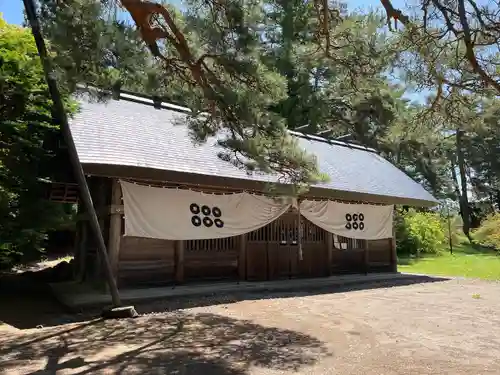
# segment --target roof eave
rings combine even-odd
[[[168,182],[192,186],[225,188],[231,190],[245,190],[259,192],[265,192],[269,182],[261,181],[250,179],[241,179],[235,178],[165,170],[133,166],[89,163],[81,163],[85,173],[89,175],[114,178],[133,179],[155,182]],[[330,189],[316,186],[312,186],[305,197],[317,197],[356,202],[365,202],[375,204],[382,204],[405,205],[415,207],[429,208],[437,205],[438,201],[425,200],[406,197],[399,197],[341,190]]]

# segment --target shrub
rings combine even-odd
[[[447,231],[439,214],[435,213],[416,212],[415,210],[411,210],[405,213],[399,213],[396,217],[396,234],[398,246],[398,252],[403,254],[418,255],[421,253],[434,254],[441,250],[446,240]]]
[[[500,214],[498,213],[489,216],[485,219],[481,225],[473,234],[473,239],[483,246],[490,247],[500,250]]]

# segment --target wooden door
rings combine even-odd
[[[332,270],[334,274],[364,273],[366,271],[365,256],[366,241],[353,239],[335,235],[334,237],[332,255]]]
[[[329,270],[328,263],[328,252],[326,240],[326,232],[303,218],[301,219],[303,236],[302,241],[302,260],[300,257],[298,240],[299,236],[298,223],[299,219],[297,211],[290,211],[265,227],[248,234],[247,239],[247,280],[270,280],[303,277],[318,277],[328,275]]]
[[[330,271],[329,268],[328,243],[327,236],[328,232],[320,228],[311,222],[303,218],[302,223],[303,232],[302,236],[303,258],[299,263],[300,267],[299,275],[302,277],[319,277],[328,276]]]

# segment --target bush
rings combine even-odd
[[[477,230],[473,232],[473,237],[480,245],[493,248],[500,250],[500,214],[499,213],[488,216],[481,225]]]
[[[415,210],[410,210],[405,213],[398,213],[396,217],[396,235],[399,253],[409,255],[418,255],[422,253],[433,254],[437,253],[442,249],[447,237],[447,231],[439,214],[435,213],[416,212]]]

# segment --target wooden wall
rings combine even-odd
[[[240,236],[220,239],[198,240],[184,241],[184,276],[185,280],[196,280],[202,279],[206,280],[213,279],[238,279],[238,251],[240,243]]]
[[[119,286],[146,284],[152,285],[171,284],[207,280],[270,280],[303,277],[320,277],[339,274],[387,271],[395,270],[396,263],[392,240],[366,241],[349,239],[335,236],[325,231],[303,218],[299,219],[297,212],[292,210],[265,227],[245,235],[222,239],[178,241],[172,241],[122,236],[123,232],[123,220],[116,221],[117,214],[122,219],[121,192],[109,179],[94,179],[94,192],[104,192],[94,201],[101,211],[100,219],[107,242],[113,269]],[[302,222],[302,254],[298,249],[298,220]],[[107,211],[102,208],[108,204]]]
[[[302,258],[301,260],[297,244],[262,239],[258,237],[267,231],[272,237],[274,227],[281,225],[278,220],[267,228],[263,228],[257,233],[216,240],[186,241],[173,241],[128,237],[123,237],[121,242],[117,277],[120,286],[144,284],[154,285],[216,280],[243,280],[256,281],[313,277],[372,272],[386,272],[391,270],[391,240],[363,241],[364,248],[352,248],[342,249],[336,248],[335,241],[329,239],[330,234],[316,227],[316,237],[305,236],[303,243]]]
[[[117,278],[119,285],[146,283],[158,284],[174,282],[176,265],[175,256],[175,242],[173,241],[132,237],[122,237],[120,245]]]

